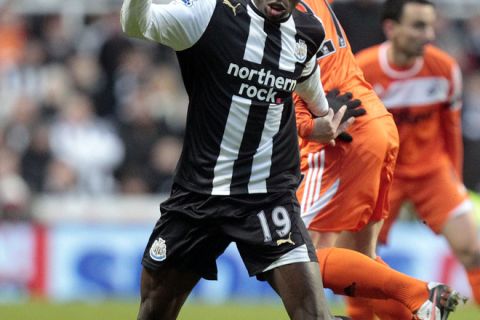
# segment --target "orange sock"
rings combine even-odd
[[[393,299],[389,299],[385,301],[373,299],[371,299],[371,305],[374,312],[380,319],[385,320],[412,320],[412,311],[408,309],[405,305]],[[375,260],[376,262],[389,268],[388,264],[382,260],[380,256],[377,256]],[[422,303],[426,300],[423,300]]]
[[[377,317],[382,320],[411,320],[413,315],[411,311],[401,303],[397,301],[392,299],[384,300],[373,299],[369,299],[372,309]]]
[[[345,299],[347,312],[348,316],[353,320],[375,320],[375,315],[371,303],[375,299],[345,297]],[[383,302],[386,300],[376,300]]]
[[[477,304],[480,304],[480,268],[477,268],[473,269],[467,270],[467,274],[468,280],[470,284],[473,296],[474,299]]]
[[[375,261],[364,255],[355,251],[341,248],[328,248],[317,250],[317,255],[320,265],[324,286],[333,290],[336,294],[340,294],[349,296],[379,299],[393,299],[402,303],[412,312],[418,310],[428,297],[429,293],[425,282],[416,279],[403,274]]]
[[[412,320],[412,311],[399,302],[391,299],[386,300],[346,297],[347,313],[353,320],[371,320],[376,319],[375,316],[382,320]],[[390,267],[377,255],[376,262],[388,267]]]

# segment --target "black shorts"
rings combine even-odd
[[[175,183],[170,198],[160,205],[161,217],[157,222],[145,250],[142,262],[144,267],[154,270],[163,265],[167,265],[197,273],[203,278],[212,280],[217,279],[217,271],[216,260],[224,251],[231,242],[235,242],[250,275],[259,275],[278,266],[292,263],[317,261],[315,251],[305,226],[300,217],[300,208],[294,191],[266,194],[256,194],[232,196],[213,196],[191,192]]]

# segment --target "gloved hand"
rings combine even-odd
[[[333,89],[326,94],[327,100],[329,104],[329,107],[333,109],[335,113],[339,110],[341,106],[346,105],[347,109],[341,120],[340,124],[344,122],[349,118],[353,117],[355,118],[366,114],[366,110],[360,107],[361,103],[360,99],[352,99],[353,97],[352,93],[348,92],[340,95],[340,91],[337,89]],[[352,136],[346,132],[342,132],[337,138],[345,142],[349,142],[353,141]]]

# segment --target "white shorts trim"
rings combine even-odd
[[[306,244],[304,244],[288,252],[275,261],[261,272],[265,272],[281,266],[294,263],[305,262],[311,262]]]

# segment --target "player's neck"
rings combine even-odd
[[[417,57],[415,56],[408,55],[398,50],[394,49],[393,45],[387,49],[387,53],[388,63],[393,66],[396,67],[404,69],[404,68],[408,68],[414,65],[416,61]]]

